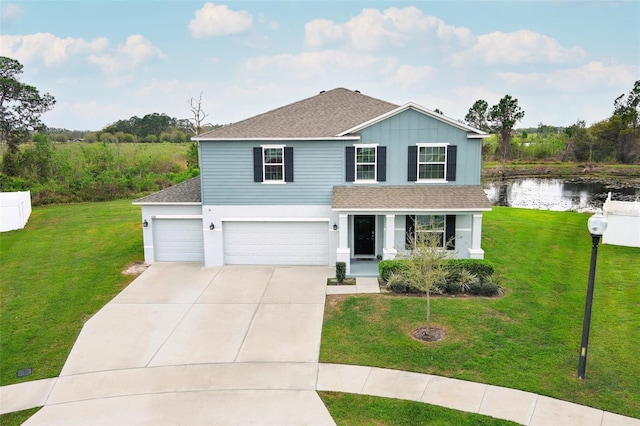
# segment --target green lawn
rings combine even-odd
[[[24,381],[53,377],[58,375],[84,322],[124,288],[134,278],[120,274],[130,262],[142,260],[142,236],[139,207],[131,205],[130,201],[35,207],[25,229],[0,234],[0,286],[1,290],[0,307],[0,386]],[[33,375],[20,379],[16,377],[17,371],[23,368],[33,368]]]
[[[501,426],[516,425],[517,423],[472,413],[468,413],[418,402],[361,395],[326,392],[318,392],[321,398],[327,407],[331,415],[338,425],[345,426],[376,425],[374,426],[411,425],[448,426],[452,425],[461,426]]]
[[[637,355],[640,349],[640,249],[601,245],[598,260],[586,379],[580,382],[576,377],[591,247],[591,239],[586,228],[587,214],[551,212],[505,208],[495,208],[484,216],[483,243],[486,258],[495,264],[502,284],[507,289],[506,296],[496,299],[448,297],[432,298],[432,322],[448,330],[448,337],[440,343],[425,343],[412,340],[410,332],[424,323],[426,304],[424,298],[399,296],[331,296],[327,302],[320,357],[321,362],[368,365],[435,374],[525,390],[640,418],[640,363]]]

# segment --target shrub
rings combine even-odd
[[[502,291],[501,287],[491,279],[484,281],[479,281],[471,284],[469,289],[469,293],[476,295],[489,296],[494,296],[500,294]]]
[[[442,282],[434,283],[431,290],[431,294],[438,294],[445,293],[452,294],[469,293],[475,295],[494,296],[502,293],[502,288],[493,280],[494,268],[490,262],[484,260],[468,259],[452,259],[446,261],[444,266],[447,272],[446,278]],[[404,294],[409,294],[425,293],[418,288],[410,284],[408,279],[403,275],[406,259],[382,260],[379,265],[379,272],[381,277],[386,283],[386,288],[389,292]]]
[[[420,294],[420,293],[424,294],[424,291],[412,284],[405,276],[402,272],[396,272],[398,273],[391,272],[386,281],[386,289],[391,292],[401,294]]]
[[[397,273],[401,272],[407,260],[403,259],[396,259],[394,260],[386,260],[380,261],[378,266],[379,270],[380,277],[385,281],[387,281],[391,274]]]
[[[450,259],[445,263],[445,267],[452,273],[458,273],[466,269],[468,272],[477,276],[480,280],[484,280],[494,274],[495,270],[493,266],[489,261],[476,259]]]
[[[346,263],[344,262],[336,262],[336,277],[338,284],[342,284],[344,282],[346,275]]]

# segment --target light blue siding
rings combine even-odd
[[[332,187],[339,185],[355,185],[345,181],[345,147],[358,143],[374,143],[387,147],[387,180],[376,185],[417,185],[407,181],[408,146],[418,143],[447,143],[457,146],[457,179],[447,185],[480,185],[481,150],[482,144],[481,139],[467,139],[467,132],[410,109],[362,130],[360,141],[286,141],[282,143],[274,141],[204,141],[200,143],[200,150],[203,199],[203,205],[331,205]],[[283,184],[256,183],[253,179],[253,147],[269,144],[283,144],[294,149],[294,181]]]
[[[253,177],[253,160],[252,151],[253,147],[275,143],[271,142],[258,142],[231,141],[227,142],[201,142],[202,181],[203,205],[331,205],[332,187],[344,183],[344,145],[340,142],[303,141],[297,142],[286,141],[284,145],[294,148],[294,181],[281,184],[255,183]]]

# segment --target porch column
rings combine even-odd
[[[481,246],[482,224],[482,213],[478,214],[472,214],[472,225],[471,246],[468,250],[469,258],[474,259],[484,259],[484,252]]]
[[[348,214],[339,214],[338,233],[339,231],[339,244],[337,249],[336,258],[336,262],[346,262],[346,274],[349,275],[350,273],[350,249],[348,245]]]
[[[383,260],[392,260],[396,257],[397,253],[397,249],[394,248],[395,242],[395,214],[386,215],[385,231],[385,237],[383,251]]]

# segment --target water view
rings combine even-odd
[[[500,181],[488,181],[483,184],[483,188],[489,199],[494,205],[557,211],[592,211],[596,208],[601,208],[609,192],[612,192],[612,199],[619,201],[633,201],[640,200],[640,185],[611,184],[600,182],[591,182],[580,180],[572,180],[528,178],[524,179],[511,179]]]

